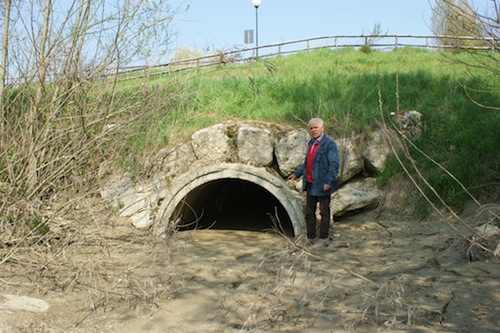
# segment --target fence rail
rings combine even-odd
[[[472,50],[481,50],[498,52],[500,47],[500,38],[487,37],[481,38],[475,37],[451,36],[394,35],[333,35],[331,36],[322,36],[277,43],[255,47],[236,49],[195,58],[186,59],[153,66],[128,67],[123,69],[119,74],[138,72],[142,72],[146,70],[157,69],[154,75],[161,75],[184,70],[196,69],[229,64],[243,63],[256,60],[256,53],[259,58],[267,58],[292,54],[299,52],[308,52],[319,49],[360,48],[366,46],[378,50],[394,50],[402,48],[415,48],[437,50],[451,49]],[[127,79],[137,78],[130,75]]]
[[[128,67],[121,68],[118,72],[114,69],[101,77],[109,77],[118,75],[120,81],[137,79],[143,77],[147,72],[149,76],[158,76],[180,71],[210,67],[222,65],[242,63],[253,61],[257,58],[268,58],[287,55],[299,52],[308,52],[319,49],[361,48],[366,46],[378,50],[394,50],[402,48],[415,48],[437,50],[453,49],[466,50],[481,50],[499,52],[500,48],[500,38],[487,37],[481,38],[475,37],[453,36],[398,35],[330,35],[289,41],[247,48],[236,48],[229,51],[215,53],[199,57],[187,59],[156,65]]]

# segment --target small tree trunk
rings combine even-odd
[[[46,47],[48,40],[48,35],[50,23],[51,7],[51,0],[46,0],[45,3],[44,19],[43,22],[42,33],[40,42],[40,46],[38,64],[39,80],[42,85],[45,83],[47,66],[46,61]]]
[[[2,46],[0,70],[0,151],[3,151],[3,147],[4,139],[3,137],[5,132],[4,128],[5,110],[5,89],[6,77],[7,69],[6,71],[8,52],[9,30],[10,18],[11,4],[11,0],[6,0],[5,5],[4,24]]]

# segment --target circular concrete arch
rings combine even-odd
[[[298,236],[304,232],[303,200],[287,186],[284,180],[270,173],[264,169],[244,164],[235,164],[223,163],[225,164],[212,165],[187,174],[178,179],[172,184],[169,198],[163,201],[158,212],[158,220],[161,228],[170,223],[177,223],[177,217],[176,216],[179,211],[179,207],[184,206],[186,199],[191,200],[211,200],[210,204],[214,203],[214,196],[220,196],[224,201],[224,198],[231,198],[232,195],[239,195],[233,186],[241,186],[250,187],[254,189],[260,188],[265,192],[259,193],[275,199],[279,203],[286,214],[293,230],[293,236]],[[280,217],[280,220],[285,220]]]

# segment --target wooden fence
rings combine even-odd
[[[452,49],[482,50],[498,52],[500,48],[500,38],[485,38],[454,36],[429,36],[407,35],[337,35],[335,36],[323,36],[264,45],[257,47],[244,48],[216,53],[200,57],[181,60],[153,66],[126,67],[121,70],[120,74],[137,72],[138,76],[142,76],[140,72],[149,71],[149,75],[162,75],[174,72],[230,64],[242,63],[253,61],[257,58],[267,58],[287,55],[299,52],[309,52],[313,50],[322,49],[360,48],[366,46],[376,50],[389,51],[404,48],[413,48],[437,50]],[[127,75],[127,81],[138,77]],[[438,44],[443,41],[447,43]]]
[[[500,38],[488,38],[445,36],[394,35],[333,35],[308,38],[247,48],[236,48],[232,50],[223,52],[216,52],[200,57],[187,59],[151,66],[122,67],[118,72],[114,69],[106,73],[101,77],[119,77],[119,81],[131,80],[141,78],[145,75],[152,76],[165,75],[174,72],[231,64],[245,63],[256,60],[258,54],[258,59],[287,55],[299,52],[309,52],[313,50],[322,49],[359,48],[366,46],[376,50],[388,51],[403,48],[414,48],[438,50],[451,49],[484,50],[498,53],[500,49]],[[15,86],[22,83],[22,78],[10,78],[8,84]],[[447,43],[438,44],[443,41]]]

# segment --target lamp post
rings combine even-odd
[[[252,0],[252,3],[256,10],[256,57],[258,57],[258,7],[260,6],[261,2],[261,0]]]

